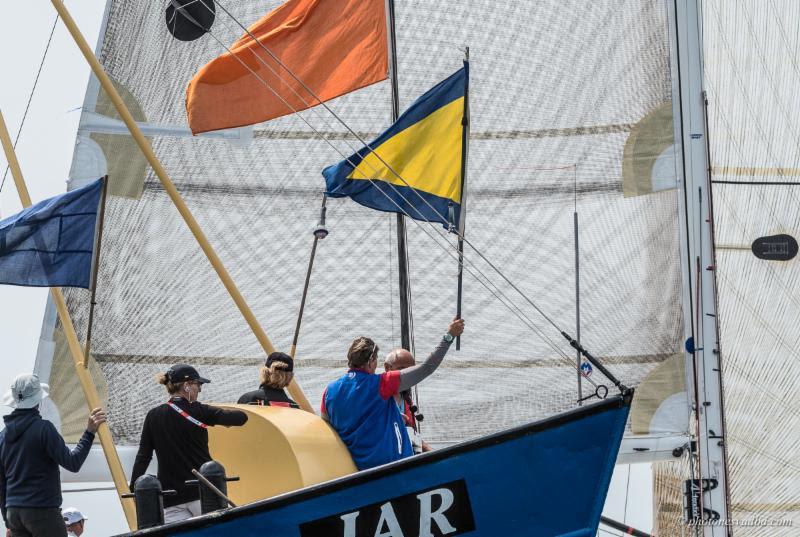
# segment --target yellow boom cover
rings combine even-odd
[[[224,466],[228,476],[240,476],[240,481],[228,482],[229,497],[238,505],[260,500],[347,475],[357,471],[346,447],[331,427],[317,415],[297,409],[267,406],[224,404],[214,404],[214,406],[245,411],[248,415],[248,421],[243,427],[209,427],[209,446],[212,457]]]

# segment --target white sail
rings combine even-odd
[[[630,386],[648,378],[663,389],[640,409],[635,433],[686,434],[685,405],[673,411],[669,397],[683,398],[681,379],[672,377],[670,360],[682,346],[676,191],[667,188],[675,165],[662,131],[649,120],[670,103],[672,90],[665,4],[642,0],[522,4],[514,1],[397,2],[398,66],[403,107],[461,65],[463,45],[471,46],[471,127],[468,238],[561,327],[574,334],[573,209],[580,213],[582,342]],[[277,348],[289,348],[323,184],[320,170],[342,158],[294,115],[254,127],[250,142],[216,137],[185,137],[184,89],[195,71],[225,50],[210,36],[188,43],[174,40],[164,27],[164,4],[143,1],[111,1],[97,54],[141,123],[150,127],[146,134]],[[114,129],[116,115],[93,82],[89,85],[72,172],[74,184],[105,169],[111,180],[92,342],[97,381],[107,388],[112,430],[119,445],[136,443],[145,411],[164,398],[153,376],[175,362],[193,363],[215,381],[204,389],[204,400],[231,401],[253,386],[264,355],[158,183],[127,136]],[[517,295],[514,299],[570,360],[564,360],[468,274],[465,278],[464,316],[469,326],[460,352],[451,351],[442,369],[419,389],[424,435],[433,442],[453,442],[485,434],[576,406],[575,351]],[[324,386],[344,369],[344,355],[351,338],[364,334],[375,338],[383,351],[399,346],[394,219],[343,200],[329,200],[328,223],[331,233],[319,247],[298,350],[297,378],[314,405],[318,403]],[[413,223],[408,226],[416,353],[421,359],[439,338],[455,310],[457,264]],[[385,81],[336,100],[330,104],[365,139],[389,125],[390,93]],[[360,144],[321,109],[302,113],[346,155]],[[54,396],[66,434],[76,433],[78,411],[67,382]],[[239,21],[250,25],[279,1],[225,3]],[[56,326],[54,354],[40,353],[39,366],[66,378],[63,346]],[[88,293],[71,290],[68,301],[80,334],[86,332]],[[223,43],[232,43],[243,30],[220,12],[211,31]],[[625,197],[626,158],[636,183],[652,185]],[[466,255],[488,274],[492,271],[467,248]],[[506,294],[514,292],[491,274]],[[590,380],[609,383],[596,371]]]
[[[800,280],[800,262],[796,257],[788,261],[759,259],[764,247],[753,244],[758,238],[782,234],[800,238],[800,220],[797,208],[800,195],[800,98],[797,91],[800,81],[798,64],[800,5],[792,1],[759,2],[750,0],[705,2],[704,18],[708,114],[712,164],[714,224],[718,282],[720,336],[726,421],[726,445],[729,458],[731,517],[738,520],[761,519],[760,525],[734,528],[734,536],[796,536],[800,525],[800,447],[796,433],[800,428],[800,407],[796,401],[800,302],[796,289]]]
[[[712,360],[718,361],[724,400],[724,429],[700,431],[702,438],[724,447],[728,464],[712,468],[710,477],[718,476],[727,482],[728,514],[714,535],[755,536],[797,536],[800,488],[796,431],[800,414],[792,398],[797,379],[793,366],[800,308],[792,290],[800,274],[795,256],[798,223],[795,199],[800,182],[797,121],[798,97],[796,90],[800,77],[795,58],[800,42],[795,27],[800,14],[796,2],[760,2],[739,0],[703,2],[701,14],[711,176],[714,259],[700,270],[716,273],[717,316],[719,331]],[[680,500],[687,475],[696,475],[700,461],[683,456],[681,465],[656,465],[655,485],[657,514],[653,530],[670,535],[698,531],[683,524],[678,513],[685,507]],[[696,405],[703,412],[710,398],[708,393],[699,393]]]

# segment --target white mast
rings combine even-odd
[[[684,284],[683,299],[687,339],[692,336],[694,352],[686,351],[687,387],[697,420],[696,452],[700,482],[692,482],[700,491],[696,507],[697,515],[706,521],[718,519],[723,522],[728,519],[729,505],[721,364],[718,331],[715,257],[713,245],[713,218],[703,72],[702,14],[699,0],[676,0],[670,8],[674,28],[672,39],[674,93],[673,98],[676,121],[676,139],[680,153],[678,176],[684,178],[679,187],[681,226],[681,259]],[[721,537],[729,535],[729,529],[723,524],[706,524],[701,527],[704,537]]]

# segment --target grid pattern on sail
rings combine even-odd
[[[679,459],[653,463],[653,495],[655,499],[652,535],[665,535],[674,536],[695,534],[693,527],[685,523],[684,484],[692,470],[687,449]]]
[[[618,377],[636,386],[663,358],[681,348],[676,191],[623,198],[621,182],[623,151],[632,126],[671,99],[665,6],[649,0],[530,2],[479,0],[451,3],[397,1],[398,68],[401,108],[461,66],[464,45],[470,45],[472,133],[469,151],[467,237],[561,327],[574,334],[575,314],[573,210],[580,216],[582,343],[599,357],[607,357]],[[175,362],[195,363],[214,382],[203,389],[205,401],[230,401],[255,386],[262,351],[149,168],[141,177],[141,196],[109,198],[92,347],[107,381],[113,432],[118,443],[136,443],[146,410],[162,401],[163,393],[152,377]],[[285,351],[290,345],[323,187],[321,168],[342,159],[295,115],[254,126],[253,141],[241,144],[201,138],[154,136],[154,148],[275,345]],[[424,436],[433,441],[460,441],[549,415],[576,405],[576,372],[469,274],[465,274],[464,317],[468,320],[461,351],[450,350],[443,368],[419,387]],[[383,354],[400,343],[394,216],[371,211],[348,200],[329,200],[329,237],[319,244],[298,350],[297,380],[316,406],[326,384],[341,374],[348,344],[358,334],[375,338]],[[185,125],[184,94],[187,82],[200,66],[225,51],[209,36],[190,43],[175,41],[165,29],[162,3],[113,1],[100,51],[101,62],[152,124]],[[414,223],[407,224],[416,349],[419,360],[436,345],[456,311],[456,262]],[[355,130],[369,138],[389,125],[390,91],[386,81],[332,101],[331,106]],[[466,256],[501,287],[574,363],[575,354],[556,332],[467,247]],[[360,145],[320,107],[301,114],[347,155]],[[279,2],[225,2],[238,19],[249,25]],[[86,293],[71,290],[68,300],[80,333],[86,330]],[[220,12],[212,31],[222,42],[231,43],[243,32]],[[441,227],[423,226],[434,237]]]
[[[795,22],[800,19],[800,5],[791,1],[705,1],[704,21],[706,78],[709,96],[709,119],[713,181],[714,218],[718,279],[720,333],[730,485],[731,520],[754,520],[759,523],[733,527],[735,537],[797,536],[800,525],[800,449],[796,432],[800,429],[800,408],[797,397],[800,331],[799,260],[770,261],[757,258],[751,248],[756,238],[784,234],[800,238],[800,125],[798,121],[800,73],[797,60],[800,44]]]

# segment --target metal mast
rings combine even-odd
[[[680,155],[678,160],[679,200],[681,223],[681,259],[684,284],[683,301],[687,340],[686,353],[688,386],[692,387],[697,441],[698,480],[690,480],[686,485],[698,502],[692,516],[700,523],[704,537],[722,537],[730,534],[726,525],[707,523],[714,520],[726,521],[729,517],[729,498],[720,347],[718,333],[716,268],[713,239],[713,212],[707,125],[705,112],[706,99],[703,76],[703,44],[701,0],[674,0],[671,6],[673,69],[673,108],[676,119],[676,148]]]
[[[402,348],[412,351],[411,332],[410,291],[408,272],[407,237],[405,221],[403,213],[396,213],[396,228],[398,248],[398,267],[401,327],[401,344]],[[391,85],[392,107],[391,121],[395,122],[399,116],[399,91],[398,82],[394,0],[386,0],[387,33],[389,50],[389,76]]]

